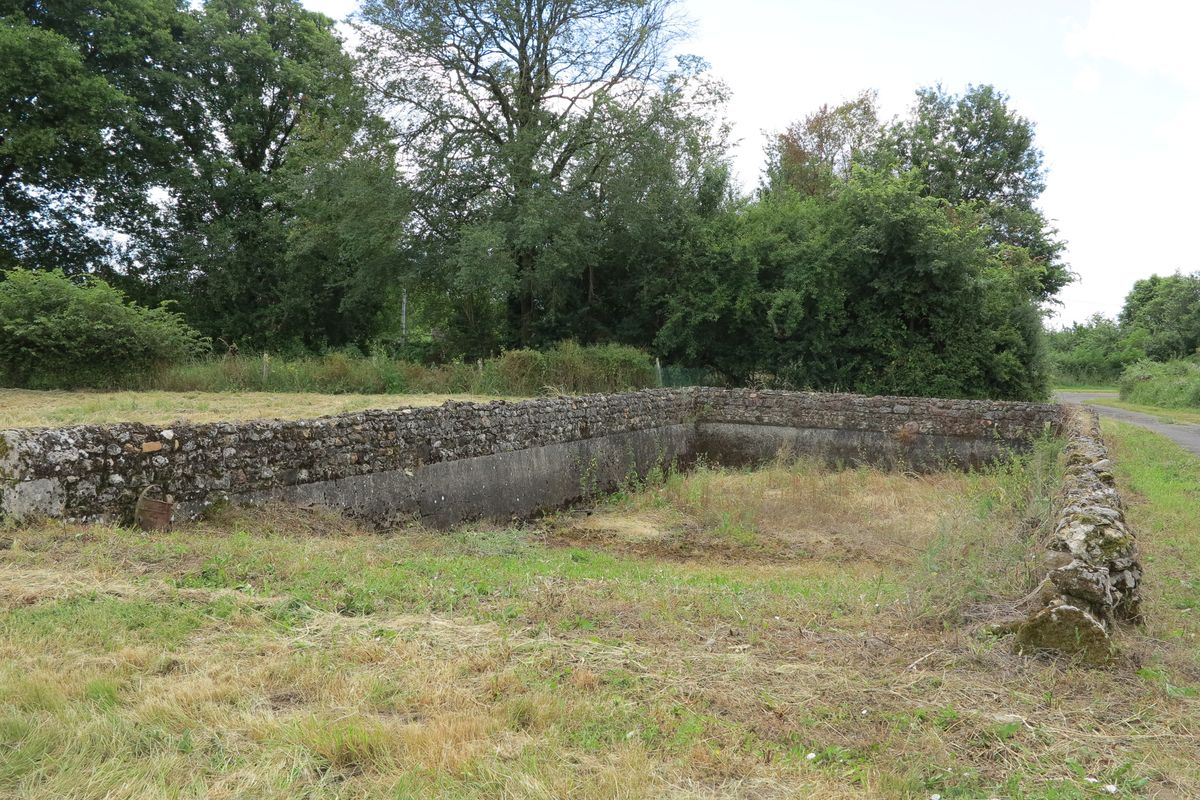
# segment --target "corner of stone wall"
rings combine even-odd
[[[17,462],[17,435],[15,431],[0,431],[0,519],[5,518],[6,495],[16,483],[18,479]]]
[[[1048,575],[1029,599],[1030,614],[1016,629],[1017,646],[1022,651],[1050,650],[1076,654],[1093,663],[1106,662],[1112,654],[1111,634],[1117,623],[1137,621],[1139,617],[1139,588],[1142,572],[1133,531],[1128,528],[1095,411],[1073,406],[1066,411],[1064,431],[1066,437],[1064,478],[1057,509],[1055,530],[1047,545]]]

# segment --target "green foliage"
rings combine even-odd
[[[497,345],[539,347],[568,337],[591,341],[615,339],[645,345],[654,332],[619,330],[640,326],[655,299],[639,294],[640,281],[653,274],[661,251],[676,246],[678,218],[720,179],[717,163],[724,155],[724,133],[713,126],[724,90],[705,78],[696,59],[686,59],[671,73],[665,54],[678,31],[672,13],[675,0],[566,0],[548,9],[491,0],[471,4],[471,14],[444,3],[368,0],[361,10],[368,71],[384,102],[397,109],[398,134],[415,166],[412,180],[424,231],[411,276],[423,289],[436,326],[463,333],[456,355],[474,358],[496,351]]]
[[[114,189],[109,173],[117,156],[105,131],[122,127],[129,99],[101,76],[89,74],[82,56],[68,40],[53,31],[35,27],[22,17],[0,16],[0,95],[10,98],[0,105],[0,253],[0,269],[36,259],[78,268],[97,256],[101,244],[89,235],[88,226],[112,220],[105,194],[96,198],[96,191]],[[20,98],[36,98],[37,102],[20,102]]]
[[[159,293],[182,298],[184,310],[206,333],[245,346],[317,348],[360,340],[383,293],[367,288],[395,248],[394,237],[378,238],[392,228],[398,185],[389,153],[354,138],[368,123],[362,94],[353,79],[353,61],[342,47],[330,18],[305,10],[297,0],[209,0],[192,17],[189,35],[181,42],[180,57],[188,63],[189,82],[184,88],[192,114],[181,120],[179,134],[187,145],[179,166],[166,176],[173,202],[162,221],[163,240],[151,247],[151,267],[145,276]],[[360,237],[360,222],[375,228],[375,235]]]
[[[1102,315],[1094,315],[1088,322],[1075,324],[1066,329],[1048,332],[1046,337],[1049,368],[1057,383],[1077,385],[1106,385],[1114,383],[1127,365],[1144,358],[1146,354],[1138,342],[1144,337],[1127,335],[1118,324]]]
[[[1193,355],[1200,349],[1200,272],[1186,275],[1180,274],[1161,277],[1156,275],[1137,281],[1127,297],[1119,318],[1121,326],[1136,340],[1149,358],[1161,361]]]
[[[1174,360],[1163,363],[1144,360],[1128,366],[1121,375],[1119,384],[1121,399],[1136,404],[1169,408],[1200,408],[1200,364],[1193,360]]]
[[[1156,276],[1137,281],[1127,297],[1117,321],[1096,314],[1085,323],[1077,323],[1067,329],[1048,332],[1047,338],[1052,369],[1058,382],[1082,384],[1090,383],[1111,384],[1126,371],[1121,383],[1151,403],[1150,397],[1162,397],[1174,408],[1197,404],[1183,399],[1187,393],[1179,385],[1187,369],[1182,366],[1161,370],[1150,364],[1134,364],[1143,360],[1162,362],[1194,355],[1200,350],[1200,273]],[[1140,382],[1150,382],[1153,387],[1137,388]]]
[[[430,366],[378,356],[365,357],[342,352],[304,358],[282,359],[243,356],[195,361],[157,372],[148,382],[131,381],[125,386],[173,391],[251,391],[343,393],[465,393],[522,396],[558,392],[577,393],[626,391],[656,386],[656,374],[650,357],[643,351],[620,345],[581,346],[569,341],[543,351],[515,350],[476,364],[453,362]]]
[[[129,302],[120,291],[97,279],[73,280],[58,272],[34,272],[16,269],[8,271],[0,283],[0,377],[6,385],[36,388],[103,387],[127,385],[206,348],[206,342],[175,313],[165,306],[147,308]]]
[[[1036,304],[1038,267],[1021,248],[991,248],[979,216],[923,194],[915,178],[859,170],[832,198],[806,197],[777,191],[710,227],[680,280],[657,345],[673,359],[689,365],[713,367],[734,384],[757,380],[798,388],[947,396],[1036,397],[1045,393],[1039,350],[1040,322]]]
[[[758,198],[736,200],[729,179],[728,90],[694,57],[667,59],[679,29],[673,0],[565,0],[549,9],[489,0],[460,8],[433,1],[367,0],[359,13],[360,60],[348,53],[331,20],[292,0],[69,0],[51,4],[0,0],[0,36],[8,59],[0,68],[0,84],[18,101],[0,110],[0,191],[7,213],[0,222],[0,264],[98,274],[145,306],[171,299],[199,331],[242,350],[301,356],[263,369],[253,358],[178,367],[171,384],[407,391],[422,385],[501,387],[501,391],[583,390],[647,384],[645,364],[614,349],[582,361],[557,342],[612,343],[653,350],[701,379],[826,389],[1017,398],[1045,393],[1037,315],[1068,277],[1058,242],[1036,205],[1045,177],[1032,126],[992,86],[970,87],[960,96],[923,88],[911,115],[888,126],[879,121],[873,94],[821,109],[777,138]],[[307,355],[342,349],[387,353],[389,360]],[[448,361],[433,371],[405,362]]]
[[[949,94],[940,87],[920,89],[911,116],[894,124],[882,148],[874,157],[877,163],[886,164],[896,158],[899,169],[916,171],[929,194],[957,205],[973,206],[990,223],[985,229],[992,243],[1022,247],[1042,270],[1038,282],[1039,300],[1051,298],[1072,279],[1061,258],[1063,246],[1036,203],[1045,187],[1043,155],[1034,143],[1034,124],[1008,107],[1008,97],[990,85],[971,86],[961,95]]]

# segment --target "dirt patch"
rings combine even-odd
[[[810,465],[779,466],[750,474],[701,470],[685,476],[676,476],[649,495],[560,517],[550,525],[546,539],[550,545],[595,547],[647,557],[687,560],[700,559],[725,563],[787,563],[802,560],[894,566],[911,563],[939,531],[939,520],[963,510],[964,477],[958,476],[914,476],[865,471],[824,474]]]

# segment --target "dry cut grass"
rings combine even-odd
[[[474,395],[319,394],[311,393],[232,392],[228,393],[143,391],[111,392],[78,392],[0,389],[0,428],[40,427],[127,422],[166,425],[183,420],[194,423],[272,418],[299,419],[371,409],[438,405],[449,399],[484,402],[497,398]]]
[[[350,798],[931,798],[1195,797],[1199,792],[1195,629],[1175,589],[1150,601],[1166,626],[1122,635],[1122,661],[1103,670],[1017,655],[979,621],[1027,588],[1037,568],[1024,554],[1056,480],[1052,453],[1043,452],[1015,467],[982,474],[915,476],[866,470],[826,473],[805,463],[754,472],[709,471],[655,477],[591,508],[511,531],[478,526],[436,536],[416,529],[374,534],[334,516],[283,508],[226,514],[166,535],[61,523],[7,531],[11,545],[0,556],[0,795],[25,798]]]

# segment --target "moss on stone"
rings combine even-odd
[[[1019,652],[1055,651],[1075,655],[1087,663],[1099,665],[1107,662],[1113,657],[1113,648],[1104,625],[1087,611],[1071,605],[1058,605],[1044,608],[1019,627],[1015,636]]]

